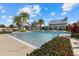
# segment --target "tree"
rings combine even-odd
[[[71,32],[72,30],[72,26],[69,24],[70,25],[66,26],[66,30]]]
[[[35,29],[37,24],[37,23],[38,22],[34,21],[31,26],[32,26],[32,29]]]
[[[14,23],[16,23],[16,24],[19,28],[20,29],[24,29],[26,24],[27,22],[28,24],[27,20],[29,20],[29,14],[25,12],[20,12],[20,14],[19,15],[14,17],[13,20],[14,18]]]
[[[12,24],[8,27],[13,28],[15,26]]]
[[[12,19],[14,20],[13,23],[15,23],[19,28],[20,30],[21,28],[21,24],[22,26],[21,21],[21,16],[16,16]]]
[[[44,25],[44,21],[41,17],[41,19],[38,19],[38,24],[40,28],[40,30],[41,30],[43,23]]]
[[[1,24],[0,27],[3,28],[6,26],[3,24]]]
[[[29,23],[27,22],[29,19],[29,14],[25,12],[21,12],[20,14],[21,18],[22,26],[25,26],[26,23]]]
[[[78,28],[77,23],[73,23],[72,26],[73,27],[72,30],[73,33],[77,33],[78,31],[77,30]]]
[[[72,24],[67,26],[67,30],[71,32],[71,37],[79,38],[79,23],[74,23]]]
[[[71,24],[70,26],[70,23],[67,27],[67,30],[73,33],[78,33],[79,31],[79,24],[78,23],[75,23]]]

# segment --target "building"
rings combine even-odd
[[[51,28],[53,30],[65,30],[67,25],[67,17],[66,17],[63,19],[51,20],[49,23],[49,28]]]

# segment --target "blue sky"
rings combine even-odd
[[[3,24],[8,25],[12,24],[12,20],[13,22],[12,18],[20,13],[18,12],[21,11],[25,11],[26,12],[27,11],[30,15],[30,20],[29,21],[30,23],[36,20],[36,21],[41,18],[43,18],[45,22],[46,25],[48,25],[48,22],[51,20],[60,19],[65,17],[66,15],[68,18],[68,23],[72,23],[75,22],[79,20],[79,4],[75,3],[38,3],[40,4],[36,3],[29,4],[27,3],[3,3],[1,4],[0,5],[0,24]]]

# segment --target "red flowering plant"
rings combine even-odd
[[[72,33],[71,36],[77,38],[79,38],[79,23],[74,23],[72,24],[70,26],[70,23],[67,27],[67,31],[71,32]]]

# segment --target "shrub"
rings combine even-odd
[[[0,31],[0,34],[3,34],[12,33],[12,31],[5,31],[7,32],[3,31]]]
[[[19,29],[20,32],[25,32],[27,31],[23,29]]]
[[[75,38],[79,38],[79,33],[72,33],[71,37]]]
[[[72,48],[70,43],[70,39],[62,37],[57,37],[55,38],[41,46],[40,48],[35,50],[29,54],[26,55],[30,56],[73,56]]]
[[[66,30],[71,32],[74,33],[79,33],[79,23],[74,23],[70,25],[70,23],[66,28]]]

